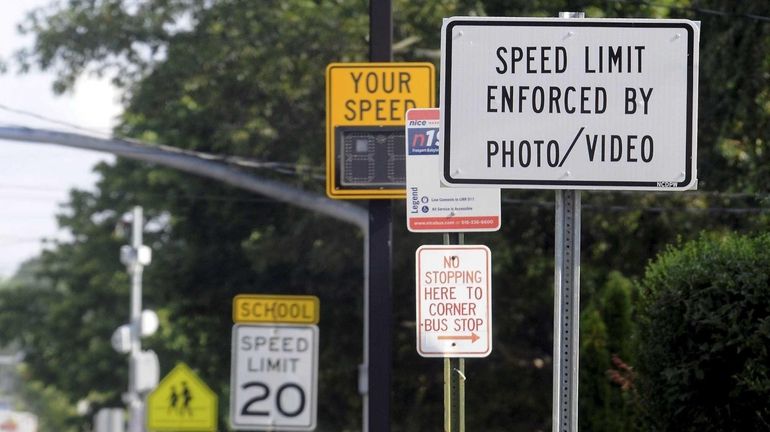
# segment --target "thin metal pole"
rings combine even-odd
[[[465,358],[452,358],[446,357],[444,361],[444,428],[445,432],[465,432]],[[464,244],[464,237],[463,233],[444,233],[444,245],[460,245]]]
[[[579,284],[580,268],[580,222],[581,204],[579,191],[556,191],[555,256],[554,331],[553,395],[553,432],[578,432],[578,408],[579,308],[580,288]]]
[[[580,191],[568,190],[556,190],[555,221],[554,336],[552,432],[578,432],[579,341],[580,253],[581,199]],[[585,17],[585,12],[559,12],[559,18],[580,19]]]
[[[142,245],[143,237],[143,209],[139,206],[133,207],[132,238],[133,259],[129,266],[129,270],[131,277],[130,312],[131,344],[129,363],[129,387],[128,385],[130,419],[129,432],[144,432],[144,403],[136,387],[138,370],[138,360],[141,350],[141,320],[142,298],[142,280],[143,266],[138,257],[139,250]]]
[[[365,295],[365,328],[367,340],[365,344],[365,359],[368,363],[363,366],[367,373],[367,384],[363,404],[364,432],[388,432],[391,428],[391,411],[392,339],[393,305],[392,282],[392,204],[390,200],[369,200],[369,241],[368,268],[368,295]],[[389,62],[392,58],[392,0],[370,0],[370,25],[369,56],[371,62]]]

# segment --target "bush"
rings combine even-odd
[[[753,238],[732,235],[720,238],[704,236],[697,240],[666,251],[650,264],[642,281],[639,313],[638,362],[638,389],[642,411],[643,431],[770,431],[770,359],[767,354],[770,343],[770,235]]]

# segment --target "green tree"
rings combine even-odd
[[[581,313],[580,368],[580,429],[593,432],[608,431],[632,430],[636,407],[632,389],[626,384],[617,380],[616,375],[621,373],[623,364],[635,362],[632,355],[631,338],[635,331],[632,319],[632,305],[633,283],[618,272],[609,272],[607,280],[598,295],[594,296]]]
[[[607,329],[598,310],[594,307],[590,307],[581,312],[580,347],[580,410],[579,423],[581,430],[598,432],[602,431],[621,430],[616,427],[616,413],[610,412],[610,382],[605,375],[609,365],[610,354],[607,345]]]
[[[17,372],[25,385],[18,387],[16,397],[20,403],[16,408],[37,413],[40,418],[41,428],[66,432],[76,432],[79,420],[75,410],[76,399],[58,386],[47,386],[46,381],[51,369],[56,367],[56,361],[49,359],[41,361],[35,348],[52,341],[43,336],[45,332],[52,331],[52,323],[47,314],[57,315],[55,304],[62,301],[61,296],[48,280],[40,279],[36,274],[40,269],[39,260],[31,260],[22,264],[16,275],[11,280],[0,283],[0,340],[11,343],[17,347],[14,352],[24,352],[25,364],[18,366]],[[66,337],[63,343],[69,343]]]

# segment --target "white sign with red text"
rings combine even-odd
[[[424,245],[416,250],[416,320],[417,352],[424,357],[487,357],[491,352],[492,347],[491,274],[491,254],[488,247],[481,245]]]
[[[406,114],[406,189],[407,193],[406,206],[407,228],[412,232],[452,232],[497,231],[500,227],[500,188],[449,188],[441,185],[441,165],[439,157],[440,135],[440,110],[435,107],[425,109],[410,109]]]

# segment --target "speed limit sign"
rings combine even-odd
[[[317,413],[318,327],[314,325],[293,326],[289,325],[244,325],[236,324],[233,329],[231,375],[231,390],[230,417],[232,429],[305,431],[315,430]]]

